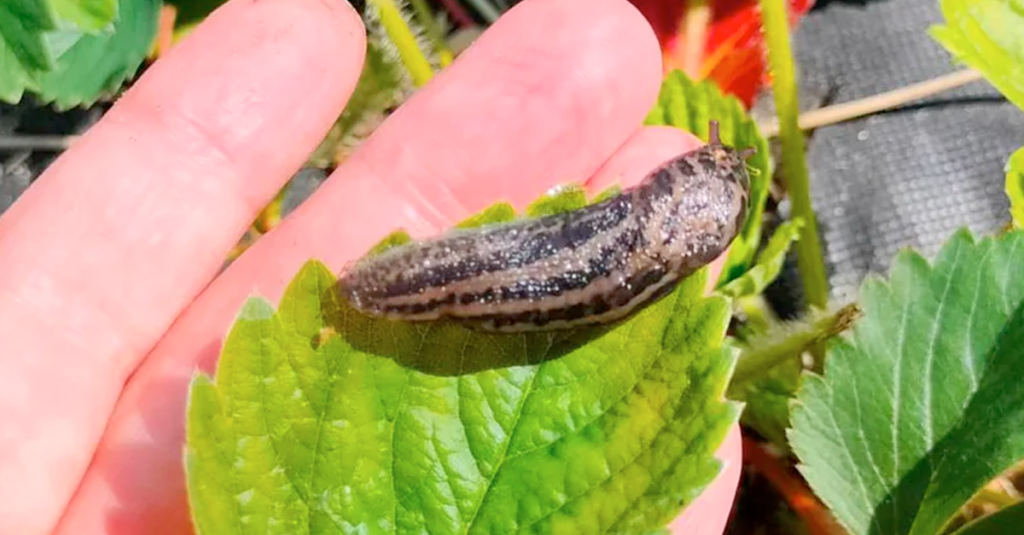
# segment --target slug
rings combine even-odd
[[[723,253],[741,229],[748,210],[750,185],[746,162],[756,149],[736,150],[721,143],[717,122],[711,121],[709,144],[674,158],[653,169],[638,185],[606,200],[570,212],[471,229],[455,230],[434,238],[397,246],[349,265],[339,277],[339,291],[355,309],[373,316],[406,321],[427,321],[447,318],[478,330],[506,332],[560,329],[619,321],[670,292],[682,280]]]

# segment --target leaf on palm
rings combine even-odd
[[[721,467],[712,455],[738,416],[738,406],[721,397],[734,359],[723,343],[730,307],[723,297],[703,297],[706,269],[687,279],[670,295],[618,325],[572,331],[505,335],[470,331],[452,323],[410,324],[369,318],[350,309],[335,292],[336,278],[315,260],[306,265],[286,291],[277,310],[258,298],[248,302],[225,342],[215,381],[202,375],[194,381],[189,407],[186,461],[189,491],[198,533],[228,534],[252,530],[286,533],[364,532],[369,533],[488,533],[518,531],[593,533],[648,533],[666,524],[713,479]],[[479,223],[502,220],[509,215],[502,208],[474,220]],[[542,206],[555,211],[559,203],[548,198]]]

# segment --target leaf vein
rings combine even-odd
[[[846,435],[842,433],[839,425],[835,418],[834,412],[830,411],[826,411],[829,420],[838,437],[839,437],[843,447],[841,449],[850,464],[851,467],[856,467],[857,465],[852,456],[851,451],[846,439]],[[859,471],[855,470],[850,470],[855,476],[861,491],[861,496],[865,504],[865,510],[870,510],[871,504],[867,488]],[[878,522],[877,515],[872,515],[871,520],[871,525],[878,530],[879,534],[883,532]],[[835,407],[835,392],[831,385],[827,385],[828,394],[831,399],[831,405]]]
[[[899,481],[901,469],[901,458],[899,434],[901,414],[903,361],[906,347],[906,327],[909,320],[909,309],[912,299],[906,299],[901,311],[900,326],[897,340],[901,340],[894,365],[893,387],[892,408],[893,412],[892,439],[894,456],[892,482]],[[892,493],[892,512],[894,521],[898,524],[899,514],[899,493]]]
[[[533,391],[536,380],[543,366],[543,364],[535,369],[527,385],[527,388],[521,397],[513,417],[513,429],[504,445],[491,474],[487,479],[485,490],[465,525],[466,526],[464,534],[468,534],[493,487],[493,482],[501,471],[502,467],[514,457],[510,458],[506,457],[509,448],[515,438],[519,428],[519,422],[521,418],[523,409]]]

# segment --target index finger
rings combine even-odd
[[[77,144],[59,158],[0,220],[0,533],[48,534],[78,485],[127,378],[179,314],[219,271],[226,255],[253,218],[308,155],[339,113],[359,76],[365,36],[358,15],[343,2],[248,0],[229,2],[151,68]],[[329,70],[321,57],[325,50],[335,54]]]

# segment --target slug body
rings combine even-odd
[[[510,332],[559,329],[616,321],[671,291],[679,281],[722,254],[740,230],[747,213],[750,187],[745,161],[751,149],[740,151],[720,144],[716,124],[712,122],[711,143],[666,162],[649,173],[641,183],[612,198],[572,212],[452,232],[427,240],[401,245],[355,263],[342,274],[338,287],[354,308],[371,315],[407,321],[422,321],[449,318],[481,330]]]

